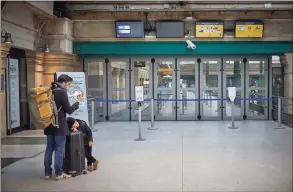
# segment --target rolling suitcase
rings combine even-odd
[[[65,154],[63,164],[63,171],[68,174],[70,174],[74,176],[87,173],[85,166],[85,157],[84,140],[84,136],[82,132],[74,132],[67,136],[65,148]]]

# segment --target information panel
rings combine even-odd
[[[145,31],[144,25],[144,21],[116,21],[116,37],[119,38],[144,38],[145,36],[145,34],[144,29]]]
[[[235,30],[235,37],[238,38],[262,38],[263,36],[264,25],[262,21],[236,21]]]
[[[185,36],[185,26],[183,21],[157,21],[156,24],[156,37],[159,38],[184,38]]]
[[[196,22],[196,28],[195,37],[200,38],[219,38],[223,37],[224,27],[224,22],[222,21],[200,21]]]

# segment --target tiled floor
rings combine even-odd
[[[136,142],[132,139],[137,138],[137,122],[114,122],[97,124],[99,131],[94,133],[94,148],[93,153],[100,161],[100,167],[98,171],[67,180],[57,182],[52,180],[48,181],[43,180],[43,154],[30,158],[23,159],[7,167],[2,170],[2,191],[277,191],[292,191],[292,128],[274,129],[275,123],[268,121],[249,121],[235,122],[239,129],[235,130],[228,129],[230,122],[221,121],[213,122],[204,121],[200,122],[156,122],[156,127],[160,128],[155,131],[145,130],[149,126],[149,122],[143,122],[143,136],[147,140],[142,142]]]

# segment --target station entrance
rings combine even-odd
[[[269,73],[271,69],[270,61],[269,57],[201,57],[179,57],[121,58],[113,58],[84,58],[84,68],[87,78],[87,89],[89,98],[95,101],[95,121],[104,120],[111,120],[125,121],[138,119],[137,103],[130,101],[135,99],[134,91],[136,86],[144,86],[144,97],[147,101],[143,102],[142,107],[142,120],[150,120],[151,108],[149,99],[154,98],[154,114],[156,120],[227,120],[231,119],[231,112],[230,103],[228,97],[228,87],[236,87],[237,91],[237,96],[235,102],[235,120],[252,119],[269,119],[269,110],[270,102],[267,98],[271,97],[269,90]]]

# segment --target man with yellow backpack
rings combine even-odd
[[[33,123],[40,128],[44,128],[44,133],[47,137],[47,144],[44,159],[45,175],[45,179],[50,179],[52,176],[52,158],[53,152],[55,152],[54,165],[56,180],[60,180],[70,178],[71,176],[64,173],[62,169],[63,163],[63,159],[65,150],[66,136],[69,135],[69,131],[67,123],[66,114],[71,114],[80,107],[78,101],[71,105],[70,105],[68,97],[67,90],[70,87],[73,80],[71,77],[65,74],[63,74],[58,77],[57,82],[51,83],[52,87],[43,87],[43,86],[31,89],[28,95],[30,114]],[[83,95],[78,96],[80,102],[83,98]]]

